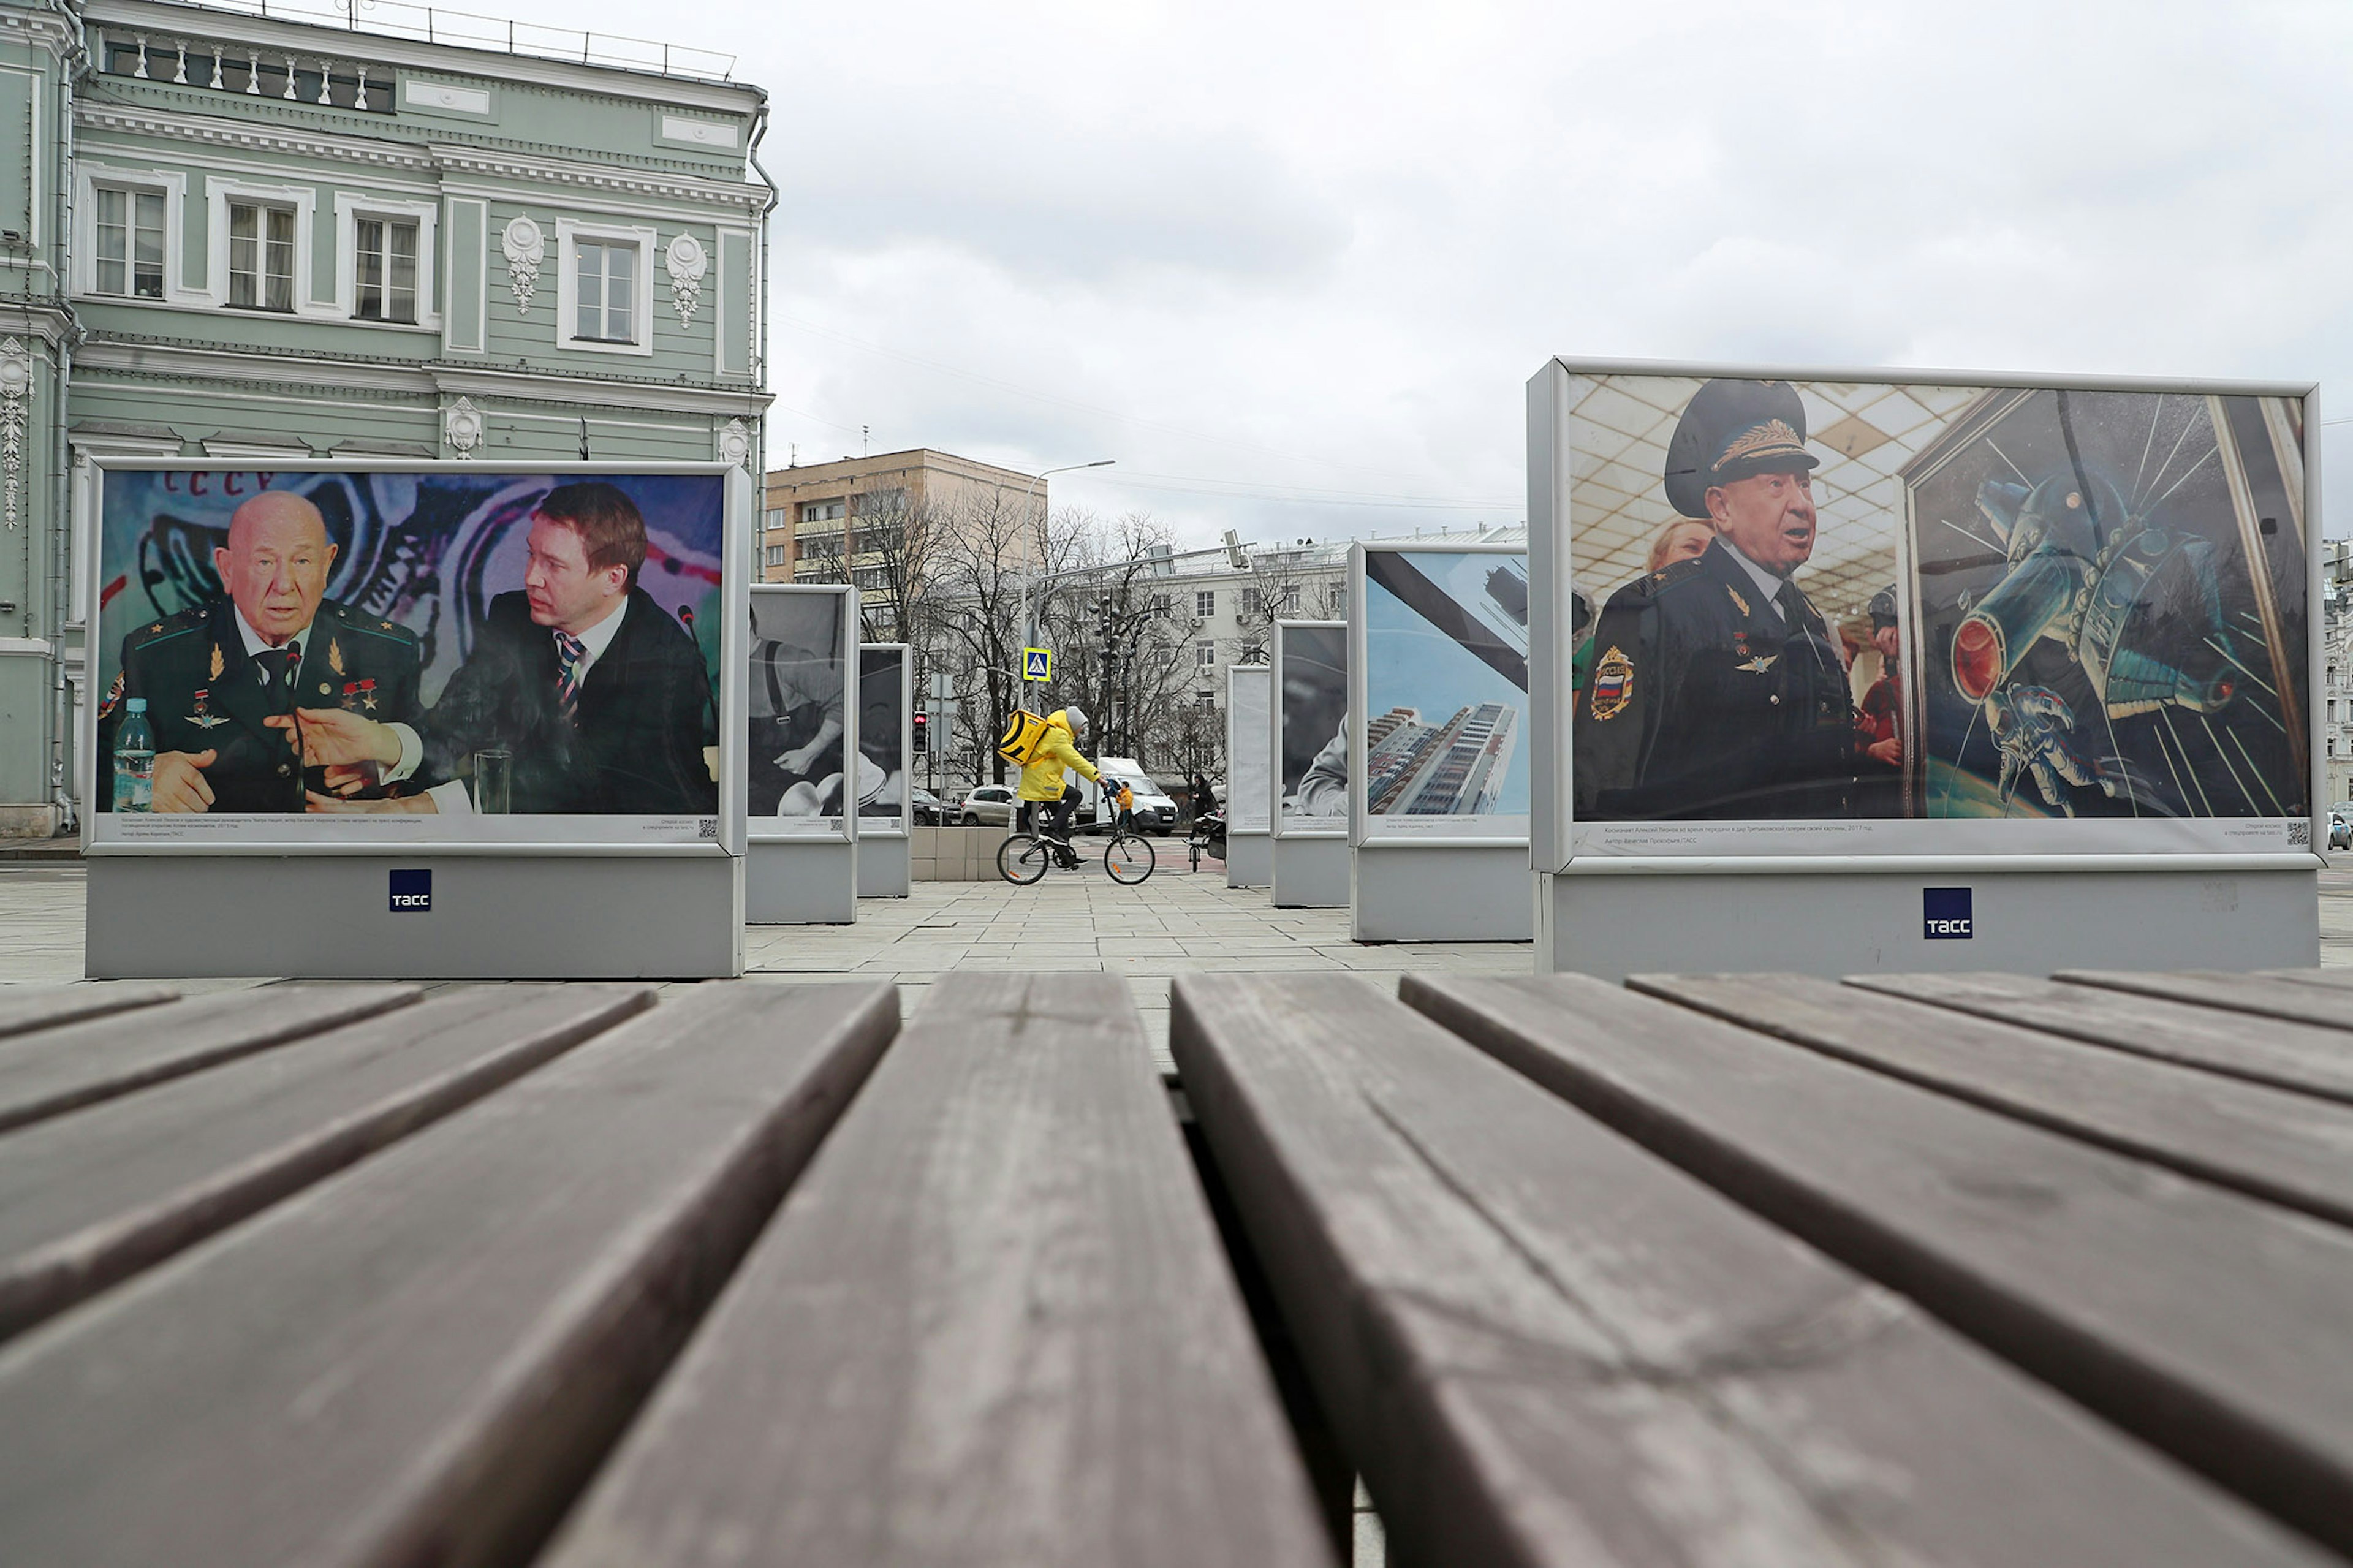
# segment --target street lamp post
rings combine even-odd
[[[1041,524],[1037,542],[1037,548],[1025,585],[1023,604],[1024,618],[1022,647],[1034,646],[1039,635],[1035,591],[1042,578],[1044,566],[1045,531]],[[1034,476],[1025,492],[1022,510],[1026,523],[1028,501],[1046,478],[1057,473],[1113,466],[1116,460],[1106,458],[1084,463],[1048,468]]]

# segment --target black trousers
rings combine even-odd
[[[1025,802],[1022,808],[1028,816],[1030,831],[1042,836],[1066,839],[1070,837],[1071,821],[1079,797],[1075,789],[1067,785],[1060,798],[1053,802]]]

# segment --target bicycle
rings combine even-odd
[[[997,859],[1001,877],[1017,886],[1029,886],[1041,879],[1050,866],[1058,863],[1065,869],[1080,869],[1083,861],[1067,840],[1058,840],[1025,831],[1009,835],[1000,845]],[[1138,885],[1151,875],[1156,865],[1156,855],[1148,840],[1123,826],[1113,831],[1101,858],[1104,870],[1115,881],[1124,885]]]

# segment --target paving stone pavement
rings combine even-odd
[[[1144,885],[1122,888],[1099,872],[1055,873],[1033,888],[997,883],[917,883],[908,900],[860,900],[858,922],[844,926],[751,927],[746,937],[747,978],[779,984],[808,984],[851,977],[894,980],[910,1010],[940,975],[958,970],[1099,970],[1123,975],[1144,1018],[1156,1063],[1166,1073],[1168,983],[1176,974],[1209,972],[1349,971],[1386,984],[1409,972],[1525,973],[1533,964],[1528,943],[1430,942],[1358,945],[1348,939],[1345,910],[1274,910],[1264,889],[1228,889],[1221,866],[1190,872],[1163,865]],[[78,864],[0,866],[0,983],[62,983],[82,978],[83,876]],[[2320,879],[2321,963],[2353,967],[2353,854],[2338,853]],[[194,982],[197,990],[256,984],[257,979]]]

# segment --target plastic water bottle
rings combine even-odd
[[[113,810],[123,813],[152,813],[154,754],[153,731],[146,717],[146,699],[130,697],[125,703],[126,716],[118,732],[114,758]]]

